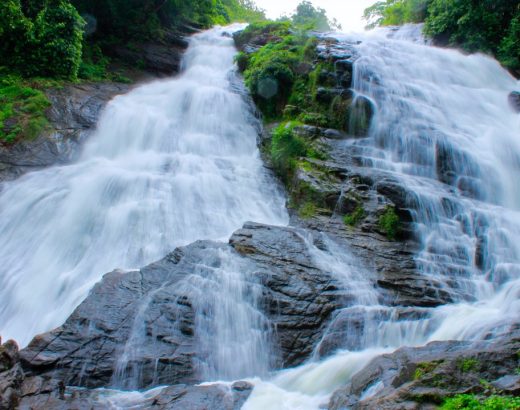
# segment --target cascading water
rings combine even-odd
[[[0,279],[0,332],[3,338],[14,338],[24,346],[35,334],[61,324],[104,273],[118,267],[135,268],[160,258],[177,246],[201,239],[226,239],[247,220],[276,224],[287,224],[283,198],[265,171],[256,146],[257,133],[248,105],[232,83],[234,47],[232,39],[222,35],[222,28],[193,36],[184,60],[184,72],[176,79],[156,82],[138,88],[126,95],[115,98],[107,107],[96,130],[77,163],[31,173],[13,182],[4,184],[0,196],[0,257],[2,264]]]
[[[256,306],[259,291],[254,273],[243,259],[223,248],[202,258],[178,286],[193,302],[196,332],[203,356],[197,358],[200,375],[210,381],[256,376],[255,389],[243,409],[317,409],[373,357],[405,345],[420,345],[432,340],[461,339],[474,340],[506,332],[520,317],[520,243],[514,239],[520,236],[520,118],[507,106],[507,94],[518,85],[496,62],[484,56],[468,56],[402,40],[407,35],[393,32],[393,39],[382,35],[366,35],[357,47],[361,58],[355,63],[355,92],[372,100],[377,111],[368,138],[345,141],[345,149],[357,151],[364,165],[388,174],[407,189],[409,204],[421,248],[416,260],[420,271],[451,294],[455,303],[437,308],[407,308],[382,305],[375,285],[376,279],[347,251],[323,235],[319,248],[302,232],[314,264],[342,283],[351,303],[336,312],[309,362],[296,368],[284,370],[269,377],[271,350],[271,325]],[[60,323],[102,273],[117,266],[136,267],[161,256],[174,247],[201,238],[224,238],[247,219],[275,224],[287,223],[282,198],[262,169],[250,116],[241,96],[231,92],[230,73],[234,51],[231,41],[217,29],[195,36],[185,59],[185,72],[178,79],[147,85],[115,100],[107,109],[97,132],[76,164],[33,173],[4,186],[0,198],[0,229],[6,234],[0,252],[6,268],[2,277],[0,324],[3,334],[25,340],[35,332]],[[144,330],[142,321],[152,294],[142,302],[112,379],[115,387],[133,388],[140,369],[132,367],[132,358],[138,351]],[[347,349],[326,356],[321,349],[353,315],[362,325],[341,345]],[[116,408],[137,408],[150,393],[101,393],[100,402]],[[406,28],[416,38],[417,30]]]
[[[376,355],[404,346],[420,345],[435,340],[477,340],[504,334],[520,321],[520,190],[520,117],[508,107],[508,93],[520,84],[492,59],[482,55],[466,56],[456,51],[429,47],[418,41],[416,29],[405,27],[405,33],[385,32],[364,35],[357,49],[361,57],[354,66],[354,92],[373,101],[376,113],[368,138],[345,141],[345,149],[356,151],[364,165],[388,174],[407,190],[408,201],[421,249],[416,258],[419,270],[452,295],[454,303],[436,308],[415,308],[412,315],[403,315],[402,308],[380,306],[375,302],[354,306],[363,316],[363,330],[354,333],[359,342],[357,348],[338,352],[330,357],[318,360],[319,355],[305,365],[281,372],[268,382],[259,380],[244,410],[271,408],[316,410],[327,403],[329,395]],[[370,278],[366,278],[365,290],[370,288]],[[349,272],[352,267],[345,264],[342,271]],[[338,253],[329,245],[327,253]],[[352,308],[346,308],[346,315],[352,315]],[[341,322],[341,311],[334,320]],[[369,303],[370,297],[359,299]]]

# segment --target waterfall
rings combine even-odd
[[[216,29],[193,36],[183,62],[184,70],[177,78],[147,84],[113,100],[104,111],[97,130],[85,147],[79,160],[71,165],[53,167],[28,174],[15,181],[3,184],[0,194],[0,260],[0,332],[4,339],[14,338],[23,346],[36,334],[61,324],[104,273],[117,268],[137,268],[158,259],[176,247],[201,239],[226,239],[248,219],[273,224],[287,224],[283,197],[264,168],[256,144],[257,134],[251,109],[238,90],[234,76],[233,58],[236,51],[231,38],[223,35],[224,29]]]
[[[275,331],[257,304],[262,292],[253,266],[223,244],[207,252],[178,284],[179,294],[188,295],[195,313],[195,335],[202,354],[194,360],[200,377],[210,382],[248,378],[256,386],[243,409],[319,410],[333,393],[376,356],[404,346],[418,346],[434,340],[477,340],[500,336],[520,321],[520,132],[520,117],[508,107],[507,94],[519,85],[494,59],[481,55],[466,56],[457,51],[434,48],[419,40],[417,29],[408,26],[403,31],[356,35],[359,57],[354,68],[354,93],[371,101],[376,112],[367,137],[346,139],[344,149],[359,152],[363,166],[391,177],[407,190],[406,200],[419,248],[415,259],[420,274],[440,285],[452,297],[453,303],[438,307],[409,307],[385,305],[377,289],[377,277],[345,248],[323,234],[298,231],[316,266],[337,281],[348,302],[335,312],[311,358],[300,366],[270,374],[276,353],[271,349]],[[193,36],[179,77],[142,86],[110,103],[78,162],[35,172],[2,186],[0,194],[0,215],[2,271],[0,277],[0,334],[25,342],[36,333],[61,323],[104,272],[119,267],[131,269],[157,259],[178,246],[200,239],[225,239],[246,220],[275,224],[288,224],[283,198],[270,174],[264,169],[256,144],[255,120],[233,76],[234,44],[221,27]],[[151,300],[164,289],[160,288],[143,299],[131,326],[131,335],[121,348],[112,387],[130,389],[138,385],[140,369],[135,363],[146,330],[143,321]],[[115,392],[102,399],[116,408],[137,406],[149,393]],[[329,349],[353,317],[357,323],[339,349]],[[364,393],[365,398],[378,388],[377,384]]]
[[[418,346],[434,340],[478,340],[506,334],[520,319],[520,118],[508,105],[508,93],[517,88],[520,84],[492,58],[482,55],[465,55],[457,51],[431,47],[421,40],[415,28],[408,26],[400,30],[381,30],[371,34],[356,35],[355,40],[363,39],[356,49],[361,54],[354,67],[354,92],[369,99],[375,107],[375,115],[367,138],[347,140],[345,148],[361,153],[363,165],[389,175],[407,190],[407,201],[420,247],[416,260],[420,272],[438,283],[453,296],[454,303],[434,308],[412,308],[414,314],[407,314],[402,307],[381,306],[370,297],[361,298],[355,309],[363,324],[361,331],[354,331],[358,345],[325,358],[317,354],[307,363],[299,367],[281,371],[269,380],[256,380],[256,387],[243,409],[279,408],[277,403],[284,403],[284,409],[317,410],[327,403],[331,393],[343,385],[374,356],[405,346]],[[323,337],[322,344],[334,331],[334,322],[341,327],[342,315],[340,311]],[[351,272],[352,264],[344,263],[334,271]],[[328,246],[327,253],[343,258],[334,246]],[[354,313],[351,307],[344,311],[346,319]],[[340,39],[352,40],[351,35],[338,35]],[[361,288],[370,289],[369,277]],[[359,281],[354,281],[350,286],[359,289]]]

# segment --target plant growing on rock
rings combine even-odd
[[[354,210],[354,211],[349,214],[345,215],[343,218],[344,223],[349,226],[354,226],[358,225],[365,216],[365,211],[361,205],[358,205]]]
[[[400,220],[393,206],[387,206],[382,214],[380,215],[378,223],[379,229],[386,235],[389,240],[395,240],[397,235],[399,231]]]

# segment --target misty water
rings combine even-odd
[[[316,352],[307,363],[295,368],[274,372],[270,365],[275,346],[268,321],[257,308],[253,274],[242,258],[224,251],[200,261],[200,267],[178,285],[193,297],[197,313],[196,331],[207,336],[200,368],[208,383],[246,378],[256,386],[243,409],[319,409],[331,395],[374,357],[402,346],[422,345],[430,341],[454,339],[476,340],[502,335],[520,319],[520,136],[520,117],[509,108],[506,95],[520,85],[496,61],[481,55],[466,56],[456,51],[435,48],[416,41],[417,31],[406,27],[407,33],[380,33],[338,36],[342,41],[363,40],[356,46],[360,56],[354,67],[354,92],[373,101],[376,113],[368,137],[345,141],[344,149],[358,151],[364,165],[388,173],[407,189],[414,229],[421,247],[415,258],[419,269],[435,285],[450,293],[454,303],[436,308],[422,308],[407,320],[398,319],[398,308],[380,305],[374,275],[348,251],[324,236],[319,250],[301,231],[316,265],[333,276],[355,296],[355,303],[336,313],[334,321],[354,311],[364,318],[364,326],[358,334],[360,349],[342,350],[323,358]],[[218,28],[194,36],[185,57],[183,73],[174,79],[145,85],[115,99],[106,110],[77,164],[37,171],[4,186],[0,195],[0,229],[4,232],[0,253],[3,260],[0,294],[0,327],[3,337],[14,337],[24,343],[37,333],[62,323],[102,274],[117,267],[136,268],[160,257],[177,246],[202,238],[224,240],[246,220],[282,225],[288,223],[283,197],[271,175],[264,169],[256,145],[255,120],[238,89],[233,67],[234,43]],[[132,375],[124,374],[125,365],[139,347],[140,322],[136,320],[133,336],[123,348],[113,384],[130,389]],[[118,408],[137,406],[150,392],[104,392],[98,400]],[[216,257],[223,261],[217,270],[208,261]],[[366,398],[376,390],[364,392]]]

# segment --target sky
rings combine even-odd
[[[363,10],[373,4],[378,0],[311,0],[314,6],[324,8],[327,12],[329,19],[336,18],[342,25],[343,31],[361,31],[367,23],[362,20]],[[276,18],[282,15],[291,15],[301,0],[254,0],[258,7],[266,10],[266,14],[268,18]]]

